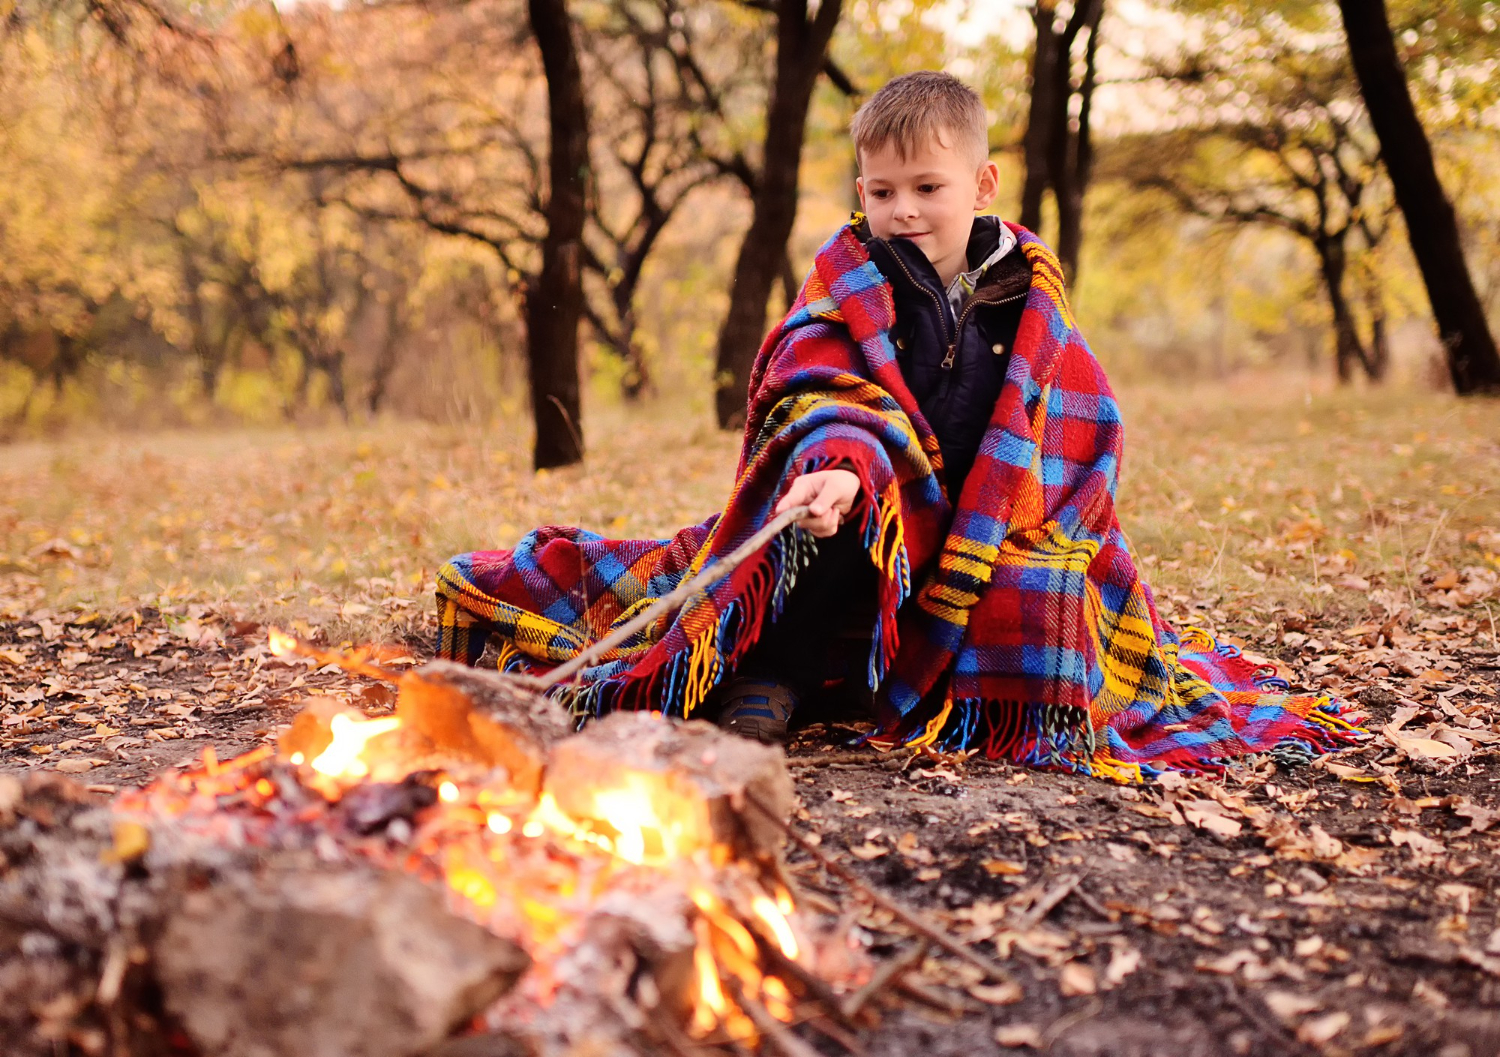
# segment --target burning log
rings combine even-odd
[[[474,771],[487,773],[493,785],[509,790],[518,800],[535,801],[550,747],[571,732],[567,714],[548,698],[523,690],[505,678],[447,662],[435,662],[400,676],[395,716],[369,721],[352,709],[331,701],[317,702],[300,713],[280,741],[281,754],[296,765],[310,760],[314,768],[336,777],[347,771],[350,777],[387,777],[411,772],[413,764],[427,759],[451,769],[467,764]],[[323,760],[335,742],[335,728],[344,733],[347,749]]]
[[[610,829],[620,821],[622,802],[628,799],[642,813],[634,832],[615,832],[616,850],[633,860],[687,857],[697,852],[718,849],[721,854],[773,859],[782,842],[782,831],[762,813],[747,811],[747,794],[784,817],[794,801],[792,785],[781,751],[747,739],[728,737],[711,724],[695,721],[671,725],[648,713],[614,713],[589,726],[581,735],[556,744],[549,760],[545,788],[562,811],[576,819],[598,821]]]

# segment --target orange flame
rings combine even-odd
[[[297,641],[294,637],[275,627],[271,627],[268,632],[268,647],[274,656],[282,659],[296,654]]]
[[[789,922],[779,906],[766,895],[756,894],[751,901],[751,907],[756,916],[767,926],[783,954],[790,959],[796,959],[798,952],[798,944]]]
[[[370,720],[359,720],[340,712],[329,721],[333,739],[325,750],[310,762],[313,769],[328,777],[362,778],[370,772],[368,766],[360,757],[369,741],[375,737],[400,727],[400,719],[394,716]]]

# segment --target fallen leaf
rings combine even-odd
[[[1239,949],[1214,960],[1199,962],[1196,967],[1202,971],[1225,975],[1231,975],[1248,966],[1260,964],[1260,959],[1253,951],[1246,949]]]
[[[1227,816],[1223,806],[1212,800],[1194,800],[1181,802],[1177,805],[1188,822],[1225,839],[1232,838],[1239,835],[1243,828],[1240,822]]]
[[[997,1027],[994,1032],[994,1040],[1001,1046],[1008,1048],[1019,1048],[1026,1047],[1041,1049],[1043,1045],[1042,1035],[1037,1026],[1030,1024],[1008,1024]]]
[[[1500,812],[1474,804],[1463,798],[1460,798],[1451,805],[1451,809],[1455,815],[1470,820],[1470,826],[1461,833],[1476,832],[1483,832],[1489,829],[1500,816]]]
[[[1286,1022],[1322,1008],[1322,1003],[1316,999],[1309,996],[1285,991],[1274,990],[1266,992],[1264,998],[1265,1004],[1281,1021]]]
[[[1125,946],[1115,948],[1110,961],[1104,972],[1103,985],[1107,990],[1119,986],[1126,977],[1138,969],[1142,958],[1141,952],[1137,948]]]
[[[871,842],[866,842],[850,849],[851,854],[864,861],[870,861],[889,854],[889,849]]]
[[[988,874],[1003,876],[1013,876],[1026,873],[1026,869],[1023,864],[1008,860],[987,860],[982,863],[983,868]]]
[[[59,761],[54,767],[56,771],[66,774],[78,774],[86,772],[97,766],[103,765],[106,761],[89,758],[72,758]]]
[[[1411,848],[1413,852],[1424,855],[1434,855],[1441,854],[1444,850],[1444,845],[1415,830],[1398,828],[1392,830],[1390,836],[1391,843],[1396,846],[1404,845]]]
[[[1022,1000],[1024,993],[1020,985],[1013,980],[994,985],[971,984],[966,989],[967,993],[986,1004],[995,1005],[1010,1005]]]
[[[1397,734],[1389,724],[1383,731],[1391,744],[1409,757],[1441,760],[1458,758],[1461,754],[1456,748],[1434,739],[1415,737],[1408,737]]]
[[[1313,824],[1308,831],[1313,853],[1317,858],[1328,860],[1336,859],[1343,852],[1343,846],[1341,842],[1330,835],[1317,824]]]
[[[1342,1011],[1337,1011],[1304,1023],[1297,1029],[1297,1038],[1302,1042],[1313,1045],[1319,1045],[1329,1042],[1339,1034],[1348,1026],[1352,1019],[1349,1013]]]
[[[1063,966],[1059,976],[1059,990],[1064,997],[1077,997],[1095,994],[1098,988],[1095,971],[1088,964],[1078,961],[1072,961]]]

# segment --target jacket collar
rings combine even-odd
[[[909,287],[914,284],[932,294],[942,296],[956,308],[982,283],[985,275],[1017,248],[1017,237],[996,217],[988,215],[975,217],[967,247],[970,269],[959,274],[947,290],[943,289],[936,271],[924,253],[906,238],[885,239],[872,236],[867,217],[856,212],[851,219],[852,229],[886,279],[894,286]]]

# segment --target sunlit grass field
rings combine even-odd
[[[580,468],[532,473],[525,423],[461,429],[393,421],[369,428],[104,435],[0,448],[0,619],[78,607],[113,614],[151,606],[173,613],[304,623],[334,640],[421,632],[428,620],[432,572],[452,552],[512,545],[527,528],[544,523],[579,524],[613,536],[660,536],[717,510],[729,491],[739,437],[714,431],[704,406],[652,402],[594,408],[586,421],[589,458]],[[1462,591],[1500,569],[1500,404],[1411,391],[1318,392],[1297,378],[1263,378],[1213,386],[1131,387],[1120,393],[1128,432],[1119,512],[1150,581],[1168,613],[1211,623],[1230,635],[1275,620],[1279,611],[1359,613],[1445,588]],[[1480,601],[1467,609],[1481,624],[1497,605]]]

